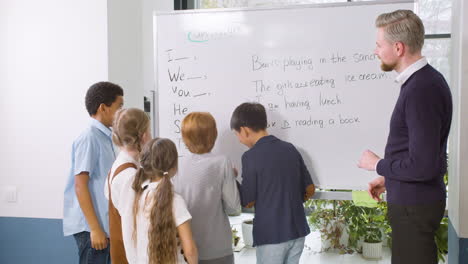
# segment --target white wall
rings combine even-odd
[[[114,0],[108,2],[108,22],[109,26],[108,30],[109,40],[109,80],[122,85],[125,91],[125,107],[143,107],[143,96],[152,96],[151,91],[155,90],[153,31],[153,13],[156,11],[174,11],[174,0],[140,0],[136,1],[122,0]]]
[[[120,52],[135,53],[134,59],[126,53],[127,61],[114,56],[116,51],[108,50],[107,11],[107,0],[45,0],[41,1],[27,0],[0,0],[0,172],[0,216],[62,218],[63,188],[69,170],[71,143],[87,124],[88,118],[84,105],[84,96],[87,89],[92,83],[110,78],[117,80],[126,88],[126,105],[141,105],[141,91],[132,92],[133,83],[146,91],[153,89],[152,11],[157,10],[165,11],[173,10],[173,1],[143,0],[134,2],[129,19],[133,27],[142,27],[142,32],[133,34],[129,28],[124,29],[137,39],[139,33],[142,40],[136,40]],[[468,25],[468,9],[468,5],[461,0],[454,0],[453,17],[453,50],[452,91],[454,96],[455,110],[451,139],[451,151],[449,160],[450,185],[449,213],[459,237],[468,237],[468,142],[468,119],[468,105],[459,103],[468,101]],[[116,67],[108,71],[108,63],[114,60],[127,65],[142,63],[129,73],[132,77],[125,77],[128,73]],[[18,190],[17,203],[6,203],[5,188],[14,185]],[[118,29],[119,19],[109,27]],[[129,2],[118,1],[124,6]],[[134,6],[139,6],[143,9],[139,11]],[[117,12],[124,10],[117,7]],[[140,45],[142,52],[137,50]]]
[[[154,81],[155,81],[154,74],[154,67],[153,24],[153,11],[174,11],[174,1],[164,0],[166,1],[148,0],[142,0],[142,22],[143,36],[142,49],[144,54],[143,59],[143,83],[144,91],[147,92],[154,90],[155,86]]]
[[[156,94],[150,93],[156,89],[155,70],[154,64],[155,64],[154,40],[153,21],[153,16],[155,11],[162,12],[174,11],[174,1],[170,0],[159,1],[157,0],[142,0],[143,2],[142,22],[143,34],[143,44],[142,48],[144,56],[143,57],[143,85],[144,95],[154,100],[152,107],[152,111],[157,111],[157,107],[155,105],[158,99]],[[154,118],[152,121],[151,119],[153,136],[158,136],[156,125]],[[155,116],[154,113],[150,116]]]
[[[143,59],[144,61],[144,86],[146,91],[154,89],[154,51],[153,26],[153,11],[162,12],[168,12],[174,10],[174,1],[170,0],[159,1],[153,0],[143,0],[143,12],[142,16],[143,22],[143,50],[145,55]]]
[[[0,187],[0,216],[51,218],[62,218],[63,190],[70,167],[70,152],[72,142],[87,125],[89,118],[84,105],[84,96],[89,86],[98,81],[109,80],[120,84],[125,90],[125,107],[142,107],[144,87],[153,87],[152,10],[173,10],[173,0],[141,0],[137,1],[111,0],[83,0],[79,1],[65,0],[0,0]],[[17,203],[6,203],[6,188],[17,187]]]
[[[72,141],[88,123],[88,117],[84,104],[84,98],[87,88],[95,82],[107,79],[108,74],[107,59],[107,2],[103,0],[44,0],[40,1],[16,0],[0,0],[0,139],[0,216],[8,216],[54,218],[62,218],[63,188],[70,166],[70,151]],[[5,203],[5,190],[6,186],[16,186],[18,190],[17,203]]]
[[[134,107],[143,108],[143,95],[149,95],[149,91],[154,90],[154,63],[153,40],[153,11],[174,11],[174,0],[113,0],[108,2],[108,25],[109,53],[109,80],[119,84],[125,89],[125,107]]]
[[[124,90],[124,103],[125,107],[134,107],[143,108],[143,84],[142,80],[143,74],[143,70],[142,59],[143,55],[142,48],[142,23],[141,18],[142,8],[141,1],[117,0],[108,1],[108,32],[109,48],[108,52],[109,56],[109,81],[119,84]]]
[[[453,0],[452,17],[453,17],[452,30],[452,81],[451,86],[454,104],[454,116],[452,126],[450,141],[449,170],[449,217],[459,237],[463,237],[468,238],[468,139],[468,121],[466,118],[468,115],[468,106],[466,102],[468,101],[468,4],[463,0]]]

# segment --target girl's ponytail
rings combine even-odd
[[[132,187],[136,194],[133,208],[134,224],[133,238],[136,244],[137,223],[136,220],[139,212],[140,200],[145,198],[145,208],[150,207],[149,215],[148,246],[148,255],[150,264],[173,264],[177,262],[177,231],[173,211],[174,190],[170,178],[177,169],[177,165],[178,153],[175,145],[171,140],[156,138],[146,144],[141,154],[141,167],[137,172]],[[142,185],[146,180],[153,181],[160,179],[157,189],[152,192],[152,196],[142,197],[143,190]]]
[[[173,198],[174,194],[173,190],[173,186],[168,175],[164,175],[160,181],[160,182],[153,198],[154,203],[151,210],[150,217],[149,242],[148,253],[150,264],[163,263],[176,263],[177,257],[177,231],[173,214]]]
[[[145,173],[143,169],[144,168],[139,168],[136,173],[132,186],[132,188],[135,192],[135,198],[133,204],[133,229],[132,238],[134,242],[135,246],[136,245],[137,237],[137,217],[139,209],[139,203],[143,190],[142,185],[145,180],[146,180]]]

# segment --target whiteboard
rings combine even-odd
[[[405,1],[307,5],[286,8],[191,11],[156,14],[154,18],[158,112],[155,118],[160,136],[172,139],[177,145],[181,160],[189,153],[181,138],[180,124],[186,114],[195,111],[208,111],[217,119],[218,137],[213,152],[228,156],[237,167],[241,168],[240,157],[248,149],[240,144],[229,126],[232,112],[239,104],[249,101],[259,102],[266,107],[268,118],[268,132],[283,140],[293,143],[301,153],[316,185],[324,189],[367,189],[367,183],[377,174],[357,168],[357,162],[364,149],[370,149],[383,156],[389,128],[389,121],[400,87],[394,82],[395,74],[382,72],[378,58],[373,54],[376,36],[375,19],[379,14],[399,9],[413,9],[414,3]]]

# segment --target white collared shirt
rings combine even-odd
[[[137,170],[131,167],[125,170],[124,170],[115,178],[112,181],[111,187],[112,199],[114,206],[118,211],[121,216],[122,233],[127,259],[132,263],[136,263],[137,253],[133,246],[133,242],[132,238],[133,232],[133,202],[135,197],[135,193],[132,186],[135,176]],[[126,163],[133,163],[137,165],[139,164],[129,153],[124,150],[121,150],[112,167],[110,173],[112,176],[118,167]],[[108,178],[106,178],[106,182],[104,190],[104,193],[107,199],[109,199],[108,184]]]
[[[408,67],[396,77],[395,81],[401,85],[403,85],[414,73],[422,68],[428,64],[427,59],[424,57],[422,57],[422,58],[412,64]]]
[[[154,182],[146,181],[142,184],[143,190],[139,203],[139,212],[137,216],[137,239],[136,244],[133,238],[133,220],[133,205],[135,197],[135,192],[132,188],[133,183],[137,170],[133,168],[128,168],[120,173],[111,183],[112,200],[115,207],[121,216],[122,232],[123,239],[127,260],[131,263],[148,263],[148,258],[147,249],[149,241],[148,236],[150,221],[149,214],[152,208],[153,202],[151,201],[146,202],[147,195],[152,199],[157,189],[159,182]],[[173,205],[173,214],[176,226],[181,225],[192,218],[188,210],[185,202],[181,196],[174,192]],[[139,165],[139,163],[128,153],[124,150],[122,150],[113,165],[111,171],[111,176],[120,165],[130,162]],[[180,246],[178,249],[177,263],[185,263],[184,259],[180,252]],[[108,197],[107,180],[104,192],[107,199]]]

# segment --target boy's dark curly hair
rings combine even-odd
[[[113,102],[115,102],[118,96],[123,96],[123,89],[119,85],[109,82],[99,82],[92,85],[88,90],[86,94],[85,101],[86,108],[90,116],[95,115],[100,105],[103,103],[108,106],[111,106]]]

